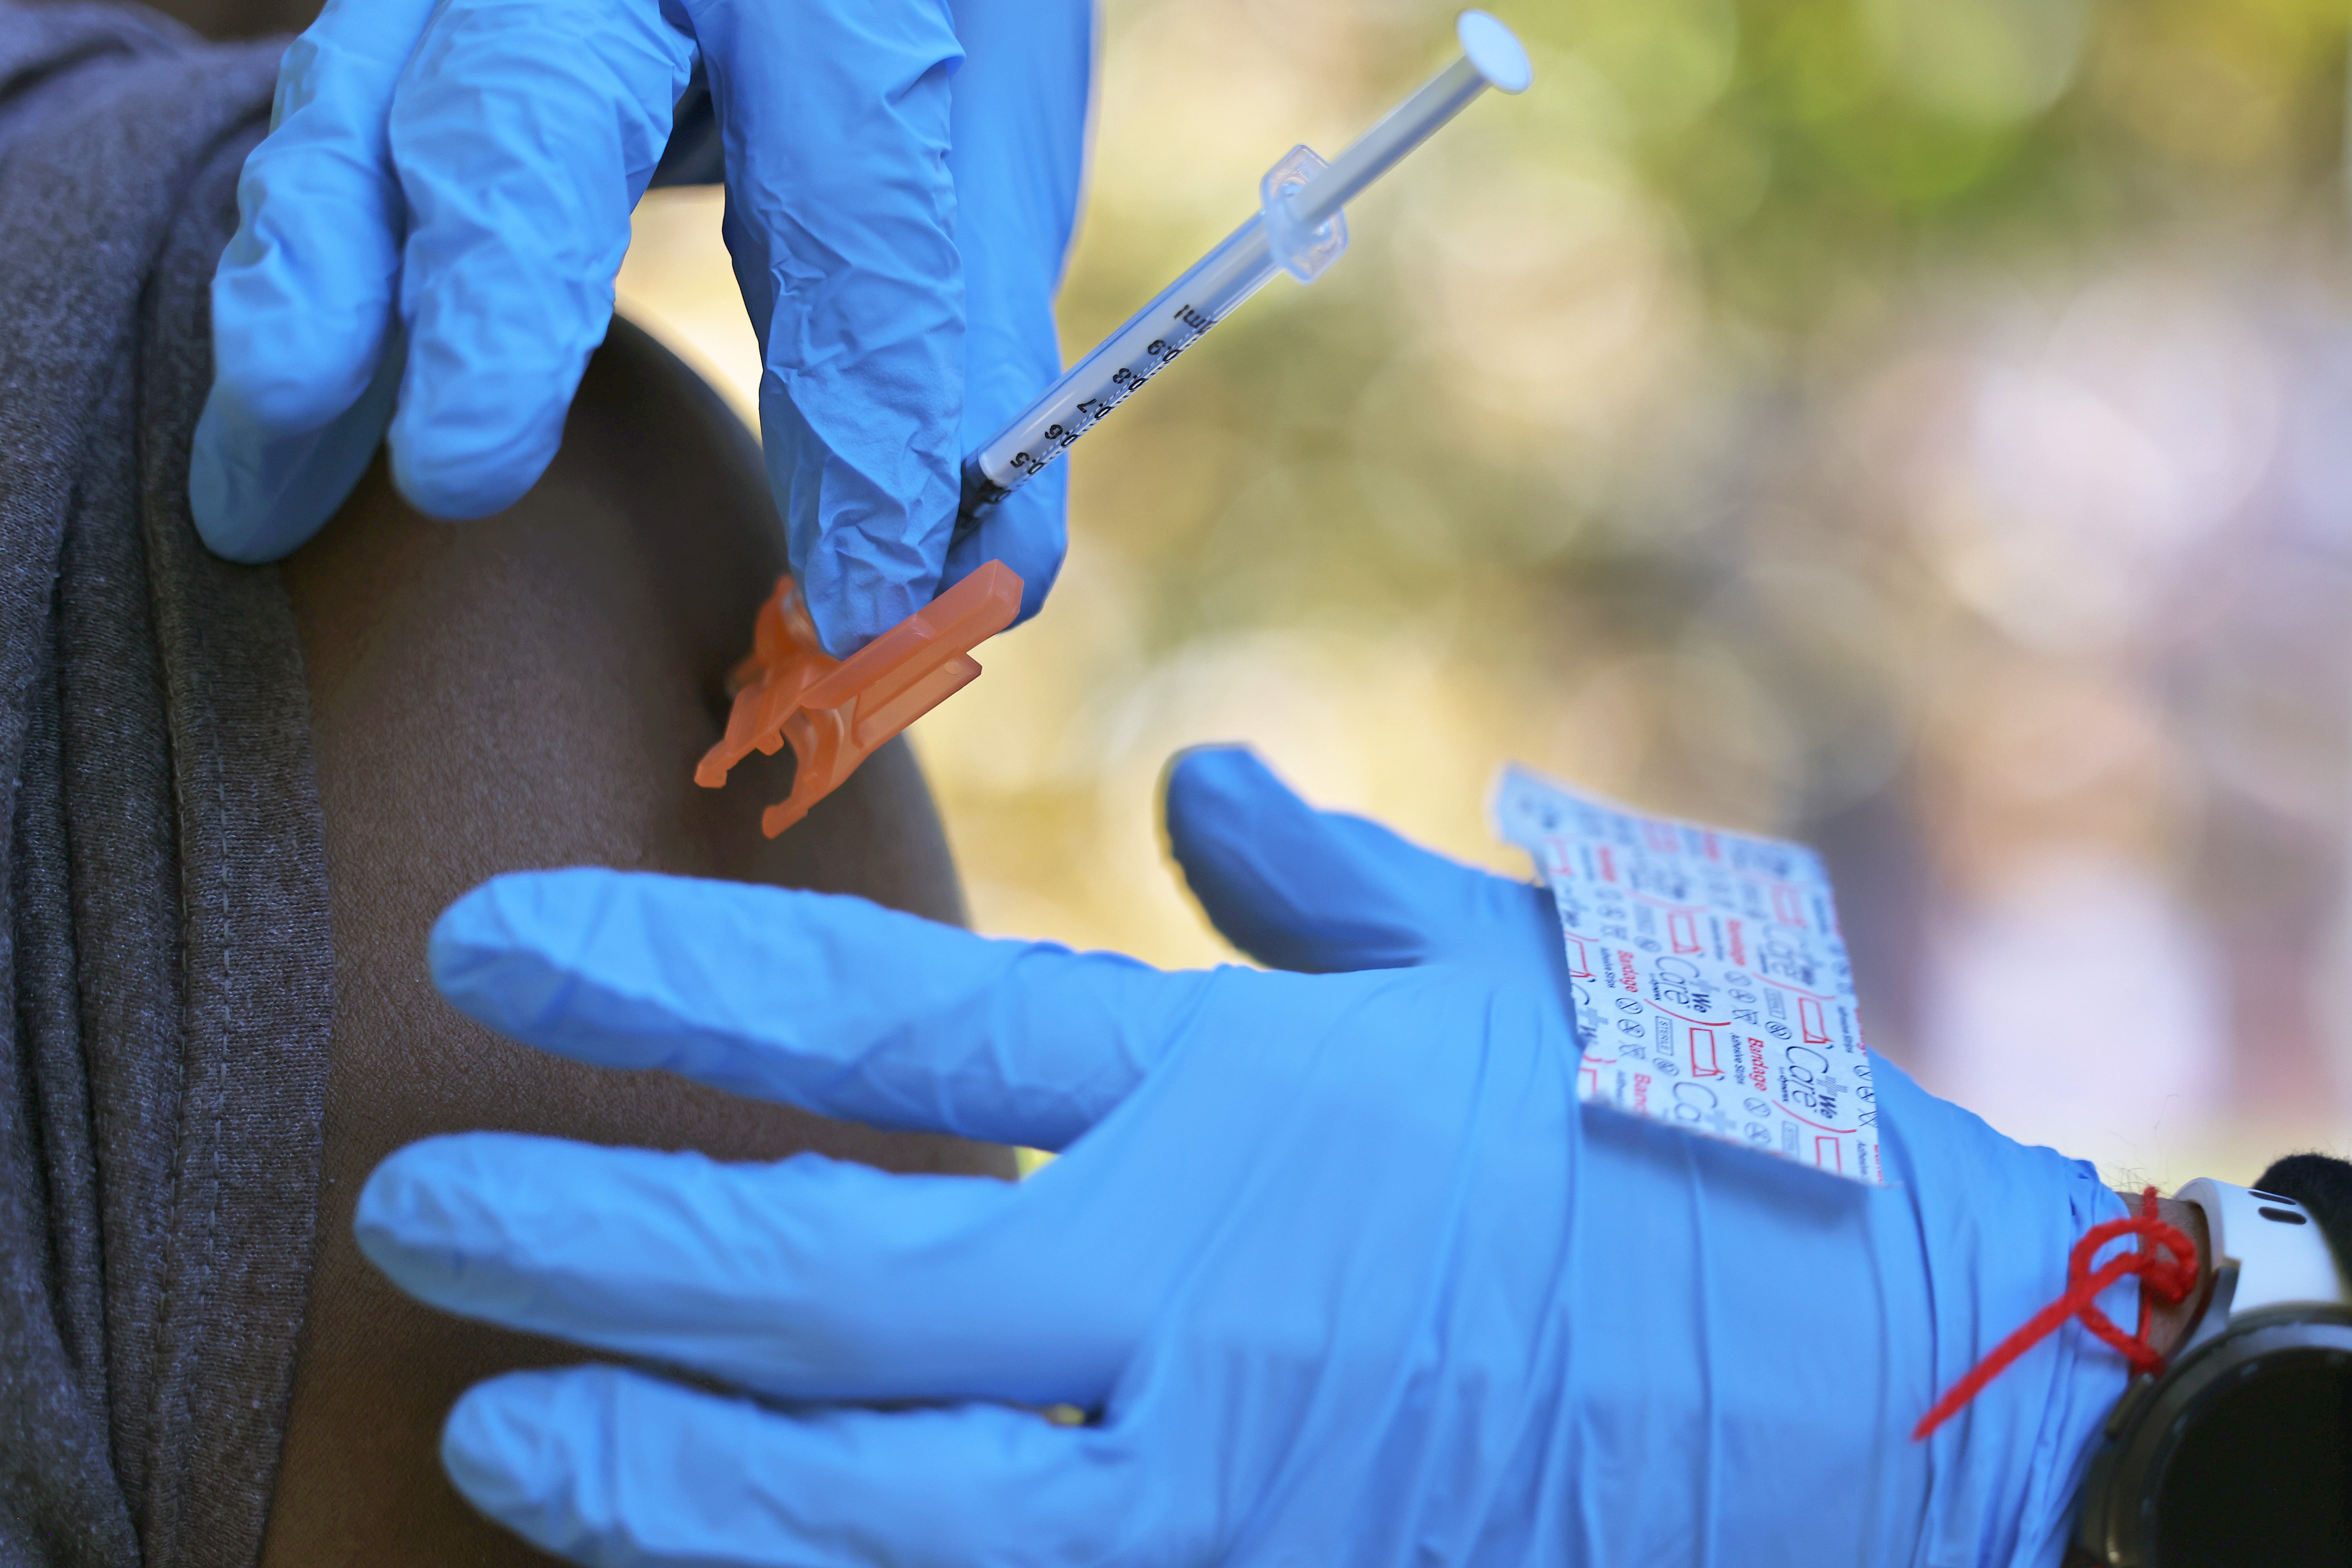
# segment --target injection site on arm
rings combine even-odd
[[[1532,71],[1526,50],[1507,27],[1485,11],[1469,10],[1456,19],[1461,55],[1329,163],[1302,144],[1276,162],[1261,181],[1258,210],[1062,376],[963,462],[957,538],[972,533],[986,511],[1049,466],[1137,389],[1281,271],[1311,284],[1346,250],[1344,206],[1490,87],[1516,95],[1530,85]],[[817,642],[797,585],[784,578],[760,614],[752,656],[739,671],[727,735],[701,762],[696,779],[707,787],[722,787],[730,768],[754,749],[772,755],[789,742],[799,764],[791,797],[764,815],[762,831],[774,837],[848,776],[859,761],[981,673],[971,647],[1012,622],[1024,584],[1005,563],[992,560],[980,569],[991,578],[970,609],[941,617],[939,601],[847,661],[833,659]]]
[[[1471,9],[1456,20],[1462,55],[1329,163],[1302,144],[1276,163],[1261,182],[1259,209],[1074,366],[963,464],[959,531],[970,531],[981,514],[1052,463],[1127,397],[1282,271],[1310,284],[1344,253],[1349,240],[1343,207],[1490,87],[1516,95],[1529,86],[1533,71],[1525,49],[1507,26],[1487,13]]]

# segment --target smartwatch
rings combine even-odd
[[[2352,1568],[2352,1288],[2315,1220],[2297,1200],[2201,1177],[2173,1194],[2201,1210],[2210,1234],[2210,1289],[2189,1334],[2160,1374],[2136,1376],[2105,1424],[2080,1494],[2074,1545],[2097,1563],[2120,1568]]]

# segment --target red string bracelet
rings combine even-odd
[[[1914,1441],[1927,1437],[2036,1343],[2071,1319],[2079,1316],[2086,1328],[2122,1354],[2136,1373],[2160,1373],[2166,1361],[2148,1342],[2150,1294],[2170,1304],[2184,1300],[2199,1280],[2200,1262],[2197,1246],[2183,1231],[2158,1219],[2158,1191],[2151,1185],[2144,1190],[2139,1215],[2094,1226],[2074,1247],[2069,1258],[2067,1289],[1991,1351],[1938,1400],[1913,1430]],[[2129,1273],[2141,1275],[2140,1310],[2136,1335],[2125,1335],[2096,1305],[2096,1296]],[[2138,1250],[2119,1254],[2094,1270],[2090,1263],[2103,1246],[2126,1234],[2141,1237]]]

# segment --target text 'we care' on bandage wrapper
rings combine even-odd
[[[1529,852],[1554,898],[1563,932],[1583,1054],[1580,1099],[1780,1156],[1871,1184],[1883,1184],[1870,1058],[1860,1034],[1850,961],[1836,920],[1832,889],[1817,855],[1795,844],[1630,813],[1512,766],[1503,774],[1493,809],[1499,836]]]

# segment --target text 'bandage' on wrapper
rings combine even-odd
[[[1870,1057],[1860,1032],[1851,965],[1837,921],[1832,889],[1817,855],[1800,845],[1628,812],[1512,766],[1503,776],[1493,807],[1499,836],[1530,853],[1553,897],[1562,928],[1582,1050],[1580,1098],[1875,1185],[1884,1184]]]
[[[801,819],[815,803],[841,785],[868,755],[982,672],[969,650],[1010,625],[1019,610],[1024,584],[1003,563],[992,560],[847,659],[836,660],[824,653],[794,579],[785,574],[755,618],[752,652],[732,673],[735,694],[725,735],[697,765],[697,784],[721,788],[730,769],[754,750],[772,756],[789,742],[797,763],[791,794],[761,815],[762,832],[772,838]]]

